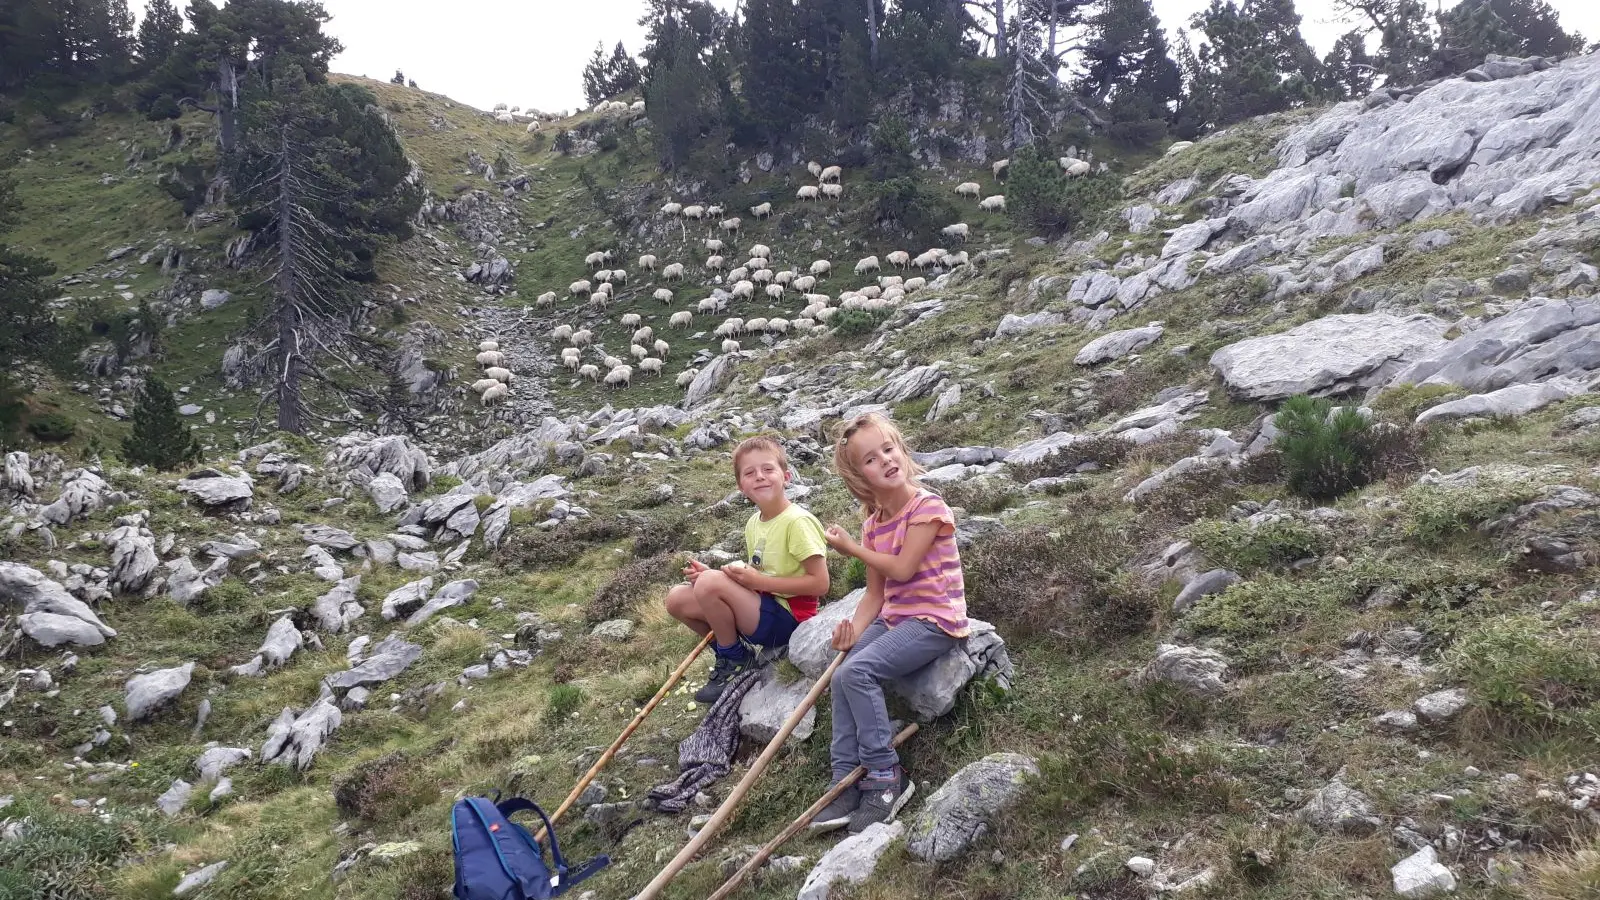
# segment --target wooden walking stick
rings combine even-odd
[[[703,849],[728,821],[808,710],[813,706],[846,656],[846,652],[838,652],[835,657],[750,768],[706,824],[658,875],[633,900],[654,900],[691,860]]]
[[[549,818],[552,824],[574,805],[583,792],[609,763],[624,744],[681,679],[689,668],[713,639],[715,632],[708,632],[669,677],[647,704],[641,708],[628,725],[577,783],[565,799]],[[542,825],[535,835],[535,841],[543,841],[546,831]]]
[[[782,845],[805,828],[812,818],[847,789],[851,788],[867,771],[864,766],[858,766],[807,809],[778,835],[765,844],[707,900],[725,900],[735,892],[745,880],[764,864]],[[913,723],[904,728],[894,737],[891,746],[898,747],[919,730],[919,724]]]

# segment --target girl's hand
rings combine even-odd
[[[837,624],[832,635],[831,645],[835,650],[843,652],[850,650],[853,646],[857,639],[853,620],[845,619]]]
[[[824,537],[829,546],[842,554],[854,556],[853,550],[856,545],[855,540],[840,526],[836,524],[830,524],[824,531]]]

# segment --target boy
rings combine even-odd
[[[716,571],[693,559],[683,571],[688,582],[672,588],[665,601],[669,614],[701,635],[713,632],[716,660],[709,682],[694,695],[697,701],[709,704],[721,696],[729,681],[755,661],[745,639],[768,650],[786,645],[796,626],[816,613],[819,598],[829,590],[829,577],[825,556],[826,544],[820,522],[807,510],[788,501],[784,490],[791,477],[784,448],[776,438],[760,436],[746,439],[733,451],[733,465],[739,491],[758,508],[745,525],[746,561],[731,562]]]

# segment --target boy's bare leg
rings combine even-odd
[[[709,571],[700,575],[693,587],[693,595],[700,608],[700,618],[706,622],[715,633],[717,644],[723,647],[731,646],[738,641],[740,635],[753,633],[759,624],[760,612],[760,598],[757,593],[738,584],[719,571]]]
[[[704,618],[699,601],[695,597],[693,586],[687,583],[682,583],[672,588],[666,598],[666,609],[671,616],[693,630],[696,634],[703,636],[712,631],[711,625]]]

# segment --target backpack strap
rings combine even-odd
[[[550,819],[539,806],[529,799],[522,797],[515,797],[499,802],[496,806],[500,813],[509,820],[516,813],[529,810],[536,812],[545,825],[545,832],[549,839],[550,849],[555,865],[555,873],[558,878],[564,876],[567,868],[560,850],[554,827]],[[533,842],[535,848],[542,851],[537,842]]]

